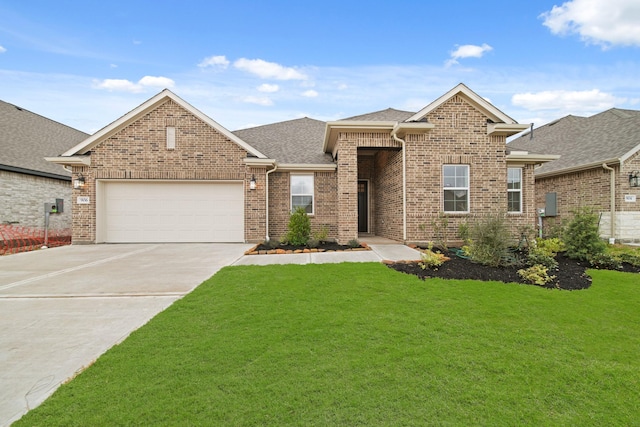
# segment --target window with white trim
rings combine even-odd
[[[444,212],[469,212],[469,165],[443,165],[443,208]]]
[[[299,207],[304,208],[308,215],[313,215],[314,211],[314,174],[291,174],[290,179],[291,209],[292,213]]]
[[[517,213],[522,213],[522,168],[508,168],[507,190],[508,202],[508,212]]]

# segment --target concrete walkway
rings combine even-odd
[[[399,261],[404,260],[420,260],[420,252],[407,246],[398,243],[392,244],[383,243],[385,244],[370,244],[371,251],[324,252],[320,253],[296,254],[268,255],[246,255],[237,260],[233,265],[260,265],[283,264],[312,264],[329,263],[352,262],[379,262],[383,260]]]
[[[0,426],[7,426],[41,403],[63,383],[90,365],[102,354],[215,273],[222,267],[232,263],[252,246],[248,244],[146,244],[104,245],[74,245],[0,257],[0,373]]]

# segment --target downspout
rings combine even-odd
[[[610,227],[610,234],[609,243],[611,244],[615,243],[615,235],[616,217],[615,194],[615,169],[610,167],[605,163],[601,164],[604,169],[610,171],[610,208],[611,212]]]
[[[402,175],[403,197],[403,243],[405,243],[407,239],[406,213],[406,149],[406,141],[396,136],[397,128],[395,126],[391,134],[394,140],[400,143],[402,147]]]
[[[276,170],[278,166],[277,163],[274,163],[274,168],[266,172],[265,185],[265,189],[266,211],[266,221],[265,225],[266,231],[266,242],[270,241],[269,232],[269,174],[270,174]]]

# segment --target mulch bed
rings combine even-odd
[[[370,250],[370,248],[364,243],[355,248],[347,245],[341,245],[334,242],[323,242],[314,248],[310,248],[303,246],[281,244],[275,247],[272,247],[262,244],[257,245],[246,252],[247,255],[280,254],[305,253],[328,252],[357,251]]]
[[[422,279],[431,278],[454,279],[469,279],[485,281],[499,281],[507,283],[516,283],[531,284],[526,282],[517,274],[517,270],[524,267],[509,267],[495,268],[476,263],[457,256],[452,252],[447,254],[451,259],[447,261],[436,270],[428,269],[422,269],[417,262],[406,262],[388,263],[389,267],[404,273],[415,275]],[[585,273],[588,268],[593,268],[586,262],[572,260],[561,253],[556,256],[559,265],[557,269],[548,273],[557,277],[543,287],[567,290],[577,290],[590,288],[592,279]],[[624,263],[622,269],[617,271],[640,273],[640,268]]]

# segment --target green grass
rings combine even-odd
[[[589,290],[568,292],[523,285],[469,281],[420,280],[376,264],[227,267],[100,358],[94,365],[68,384],[15,425],[116,425],[323,426],[526,425],[539,426],[638,425],[640,418],[640,285],[637,274],[590,270],[595,282]]]

